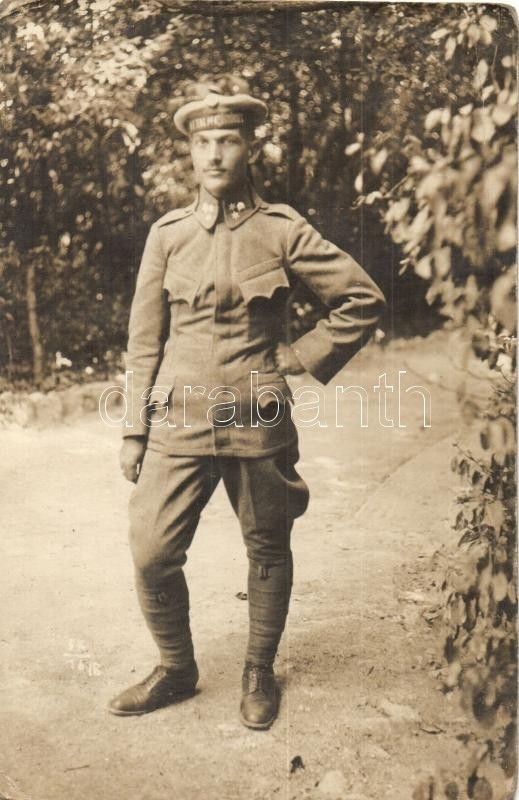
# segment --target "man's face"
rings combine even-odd
[[[255,158],[253,141],[247,138],[241,130],[236,129],[214,129],[195,133],[190,140],[191,155],[196,179],[198,183],[214,196],[219,198],[224,196],[245,181],[247,177],[247,167]]]

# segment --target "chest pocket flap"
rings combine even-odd
[[[165,274],[163,286],[168,292],[173,302],[180,301],[184,301],[193,306],[197,294],[199,282],[180,273],[170,268],[169,267]]]
[[[281,258],[278,257],[264,261],[259,262],[241,271],[238,279],[241,292],[244,299],[247,304],[256,297],[262,297],[270,299],[278,288],[290,288],[290,284]]]

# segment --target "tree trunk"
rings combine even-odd
[[[33,359],[33,378],[36,386],[40,387],[42,383],[44,375],[44,351],[42,342],[37,309],[36,280],[36,268],[34,262],[30,261],[27,270],[26,299],[29,331],[31,340]]]
[[[303,148],[303,138],[298,116],[299,110],[299,83],[296,76],[292,71],[289,80],[290,125],[287,144],[287,163],[286,196],[284,199],[287,204],[297,203],[297,198],[304,186],[304,177],[301,165],[301,159]]]
[[[6,345],[7,357],[7,375],[10,381],[12,378],[13,374],[14,356],[13,352],[12,339],[10,334],[8,331],[4,331],[4,337]]]

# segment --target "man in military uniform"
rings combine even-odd
[[[378,287],[351,257],[327,241],[289,205],[264,202],[248,179],[249,167],[259,152],[253,131],[266,118],[266,104],[247,93],[241,82],[228,75],[214,82],[195,84],[192,98],[175,113],[174,123],[189,139],[198,192],[192,205],[169,212],[152,225],[144,251],[130,317],[127,368],[132,374],[132,417],[125,428],[120,462],[126,478],[137,483],[130,500],[130,537],[140,607],[160,651],[160,663],[147,678],[112,700],[108,709],[118,715],[142,714],[194,694],[198,676],[190,632],[188,591],[183,566],[202,511],[221,478],[240,524],[248,556],[249,637],[242,681],[241,720],[248,728],[267,729],[277,716],[279,698],[272,668],[285,623],[292,583],[291,530],[295,519],[307,509],[308,489],[294,467],[298,458],[297,432],[290,415],[290,391],[284,376],[307,371],[326,384],[366,341],[375,326],[385,300]],[[330,309],[329,316],[291,345],[287,339],[286,295],[292,279],[302,280]]]

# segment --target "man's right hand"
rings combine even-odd
[[[137,482],[141,464],[145,453],[146,446],[144,437],[136,436],[134,437],[128,437],[124,439],[120,452],[120,463],[121,469],[126,479],[134,483]]]

